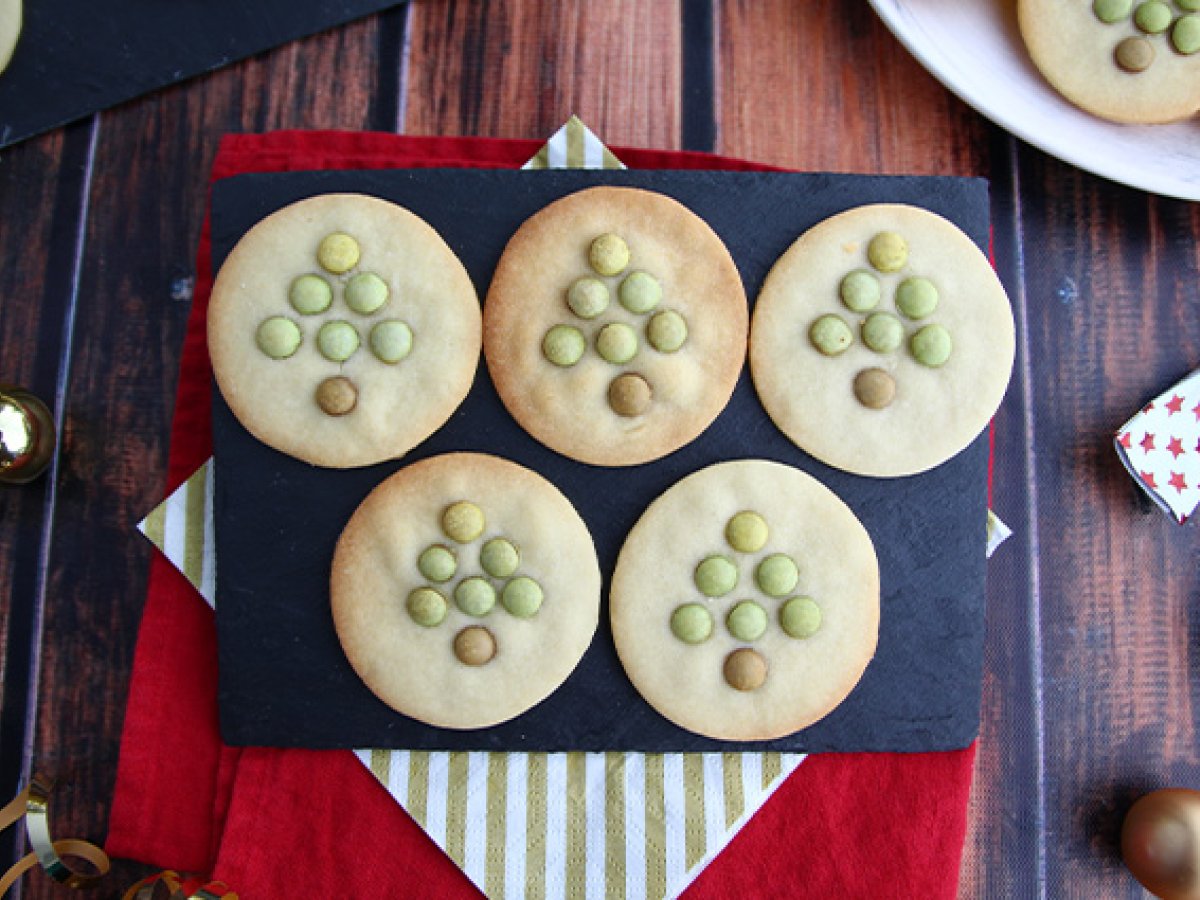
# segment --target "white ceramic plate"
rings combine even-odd
[[[1027,57],[1018,29],[1012,0],[869,0],[883,21],[925,68],[968,104],[1016,136],[1062,160],[1122,184],[1171,197],[1200,201],[1200,117],[1172,125],[1130,126],[1105,122],[1072,106],[1044,81]]]

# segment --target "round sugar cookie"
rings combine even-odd
[[[10,62],[21,32],[23,21],[23,0],[0,0],[0,71],[6,69]]]
[[[501,399],[519,424],[543,444],[573,459],[597,465],[624,466],[655,460],[691,442],[712,422],[728,402],[744,360],[748,320],[747,303],[739,273],[722,241],[704,221],[674,199],[649,191],[619,187],[596,187],[563,197],[529,218],[510,240],[497,266],[484,308],[484,354]]]
[[[1153,124],[1172,122],[1195,115],[1200,109],[1200,2],[1185,0],[1018,0],[1017,13],[1020,31],[1031,58],[1046,80],[1070,102],[1099,117],[1122,123]]]
[[[440,427],[463,401],[475,376],[481,344],[481,314],[477,295],[464,267],[442,238],[420,218],[396,204],[364,195],[330,193],[293,203],[260,221],[239,240],[216,277],[208,315],[208,342],[217,384],[237,419],[259,440],[281,451],[320,466],[343,468],[363,466],[401,456]]]
[[[456,453],[426,459],[403,468],[373,490],[354,513],[338,541],[332,565],[331,600],[334,627],[350,664],[372,692],[397,711],[430,725],[458,729],[483,728],[511,719],[546,698],[571,674],[591,642],[599,618],[600,572],[590,533],[568,500],[547,479],[514,463],[484,454]]]
[[[1014,321],[1006,293],[984,254],[954,225],[931,212],[911,206],[882,204],[856,208],[827,219],[803,234],[774,264],[758,296],[751,330],[750,367],[756,390],[769,416],[797,446],[831,466],[858,474],[883,477],[910,475],[933,468],[960,452],[985,428],[1002,400],[1010,378],[1015,352]]]
[[[715,739],[764,740],[791,734],[819,720],[840,704],[857,684],[876,649],[879,620],[879,572],[873,544],[857,517],[837,496],[804,472],[775,462],[746,460],[717,464],[685,477],[652,503],[630,532],[619,554],[609,599],[612,627],[620,660],[635,687],[658,712],[683,728]]]

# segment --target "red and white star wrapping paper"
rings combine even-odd
[[[1120,458],[1135,480],[1163,510],[1169,512],[1181,523],[1186,522],[1200,503],[1200,369],[1152,401],[1134,416],[1117,432],[1115,443]]]

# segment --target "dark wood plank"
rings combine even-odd
[[[199,80],[141,99],[99,117],[88,195],[89,205],[73,339],[70,348],[61,467],[51,540],[33,767],[56,774],[66,784],[54,807],[55,833],[99,841],[104,837],[115,772],[124,704],[151,549],[135,525],[161,498],[180,342],[190,305],[179,289],[190,277],[205,202],[207,174],[223,132],[294,127],[391,130],[396,121],[399,72],[380,68],[380,58],[399,64],[404,13],[373,18],[269,53]],[[90,896],[110,896],[140,875],[143,868],[125,863]],[[43,878],[30,878],[25,897],[57,896],[62,890]],[[0,222],[20,198],[0,197]]]
[[[574,112],[609,144],[674,149],[680,147],[680,3],[646,3],[633,0],[600,3],[502,2],[436,0],[414,4],[404,132],[423,135],[473,135],[539,139],[548,137]]]

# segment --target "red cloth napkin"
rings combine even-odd
[[[216,643],[213,612],[172,564],[157,554],[151,566],[146,604],[136,651],[106,849],[110,854],[221,879],[246,900],[280,897],[472,896],[476,889],[349,751],[239,749],[225,746],[219,738],[216,707]],[[955,752],[918,754],[830,754],[807,759],[688,890],[691,897],[735,897],[760,894],[768,884],[773,895],[796,897],[953,897],[956,893],[975,746]],[[407,137],[365,133],[279,132],[265,135],[235,135],[222,140],[211,178],[254,172],[343,168],[518,167],[541,146],[529,141]],[[195,298],[185,338],[168,468],[168,491],[172,491],[211,455],[210,404],[211,373],[205,340],[205,315],[212,283],[209,221],[206,216],[198,251]],[[702,154],[613,148],[630,168],[766,169],[752,163]]]

